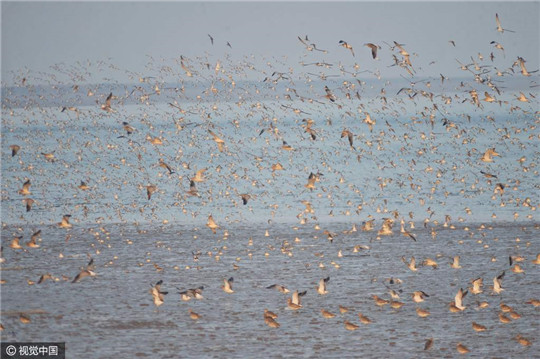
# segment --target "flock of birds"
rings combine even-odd
[[[394,93],[389,80],[378,91],[360,76],[384,77],[380,71],[362,71],[356,62],[351,66],[320,61],[299,63],[302,67],[321,71],[298,73],[277,59],[261,69],[249,59],[237,64],[221,60],[214,62],[179,57],[175,66],[159,65],[155,77],[127,72],[140,83],[132,87],[115,85],[114,92],[80,84],[89,74],[75,68],[56,68],[75,82],[71,85],[59,84],[53,74],[39,74],[52,82],[59,106],[40,107],[39,89],[28,75],[22,77],[19,88],[3,91],[3,149],[9,138],[9,153],[3,153],[2,209],[19,228],[7,239],[6,229],[13,228],[3,220],[2,242],[9,240],[10,256],[44,247],[41,229],[33,229],[29,241],[24,242],[24,228],[55,226],[66,231],[66,247],[76,226],[105,226],[109,223],[159,223],[166,227],[180,215],[187,223],[203,223],[213,235],[228,235],[228,227],[257,217],[270,225],[287,209],[300,227],[312,223],[315,231],[327,238],[329,247],[341,235],[318,218],[340,215],[349,222],[361,221],[345,234],[364,233],[378,239],[394,235],[396,223],[405,239],[416,242],[415,221],[435,240],[439,227],[456,229],[455,215],[461,223],[473,212],[466,203],[476,198],[489,201],[485,208],[514,207],[513,219],[523,213],[533,222],[538,200],[521,194],[537,191],[538,118],[536,90],[521,91],[516,95],[505,92],[504,79],[521,77],[529,80],[529,89],[537,88],[535,70],[526,69],[526,60],[519,56],[503,70],[494,65],[508,62],[503,45],[493,40],[490,56],[478,55],[465,64],[456,59],[465,77],[455,87],[439,93],[431,90],[453,82],[441,73],[440,78],[420,78],[415,54],[404,43],[385,43],[393,60],[387,67],[397,67],[407,84]],[[466,299],[486,292],[482,277],[471,278],[471,288],[461,286],[448,306],[450,312],[459,313],[474,305]],[[523,263],[540,264],[540,254],[532,259],[519,255],[509,255],[510,266],[491,276],[493,296],[502,294],[506,272],[523,273]],[[93,259],[75,275],[58,277],[44,272],[36,283],[65,280],[76,283],[92,278],[99,280]],[[374,305],[398,310],[407,303],[394,286],[402,283],[397,278],[389,278],[389,300],[373,294]],[[278,283],[266,287],[287,295],[286,308],[302,312],[304,291],[292,290]],[[157,308],[170,299],[161,279],[148,290]],[[430,317],[430,312],[419,305],[431,296],[421,290],[409,293],[420,318]],[[517,310],[500,301],[498,317],[502,324],[520,319]],[[330,50],[321,49],[306,36],[297,38],[308,54],[324,57]],[[181,301],[202,300],[205,286],[178,291]],[[347,319],[341,323],[351,332],[373,322],[368,316],[358,312],[359,325]],[[263,322],[271,328],[281,327],[276,312],[260,309]],[[365,43],[372,55],[364,61],[384,61],[382,45]],[[321,278],[315,289],[320,297],[329,294],[330,277]],[[235,296],[234,278],[222,278],[222,291]],[[17,120],[32,128],[33,133],[11,134]],[[341,40],[337,44],[345,49],[354,60],[360,56],[349,42]],[[410,271],[417,272],[419,265],[414,257],[401,259]],[[448,199],[457,196],[460,209],[450,208],[443,214]],[[523,346],[531,346],[531,339],[516,333],[515,340]],[[321,317],[331,319],[339,315],[326,308],[320,308]],[[29,95],[21,101],[9,97],[22,89]],[[292,244],[285,242],[279,250],[292,257]],[[490,330],[484,324],[471,322],[475,332]],[[420,264],[437,268],[437,261],[426,257]],[[170,84],[159,76],[181,78],[180,84]],[[494,116],[519,118],[500,125]],[[255,84],[245,79],[259,72],[262,79]],[[488,299],[476,302],[479,310],[490,307]],[[503,28],[496,14],[497,33],[514,32]],[[204,316],[189,309],[190,319],[203,320]],[[540,300],[528,297],[524,303],[539,307]],[[450,266],[457,271],[462,267],[457,255]],[[458,353],[470,352],[463,343],[456,344]],[[341,316],[353,309],[339,305]],[[197,261],[202,251],[193,250],[193,261]],[[424,350],[430,350],[434,341],[428,338]],[[29,324],[29,316],[21,314],[20,321]],[[461,105],[463,114],[452,112]],[[399,204],[414,210],[404,212]],[[454,159],[448,149],[460,155]],[[450,39],[450,47],[460,46]],[[331,210],[322,214],[318,207]],[[366,249],[356,245],[354,252]],[[2,264],[6,261],[2,245]],[[482,143],[482,135],[491,143]]]

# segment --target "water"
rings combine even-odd
[[[492,92],[469,78],[462,89],[459,78],[430,86],[418,81],[416,89],[433,92],[433,103],[429,96],[394,95],[409,81],[364,80],[346,77],[330,81],[311,78],[305,73],[295,74],[290,81],[246,81],[247,70],[222,62],[223,72],[199,70],[200,77],[175,83],[158,76],[140,84],[97,84],[34,86],[3,87],[2,130],[2,269],[1,304],[2,340],[65,341],[68,357],[388,357],[456,357],[456,344],[465,343],[474,357],[533,357],[538,350],[538,310],[526,301],[539,298],[538,265],[531,263],[538,253],[538,129],[537,102],[517,105],[516,95],[530,84],[528,80],[508,79],[500,103],[483,103],[482,109],[470,103],[470,88]],[[448,307],[458,290],[480,276],[484,279],[484,294],[465,296],[466,311],[451,314]],[[287,296],[265,287],[276,283],[298,291],[307,290],[300,311],[286,310]],[[372,294],[389,300],[389,289],[399,292],[404,306],[398,310],[376,307]],[[522,316],[506,325],[498,320],[499,304],[505,302]],[[204,286],[204,300],[181,302],[178,290]],[[148,290],[161,279],[166,302],[156,309]],[[92,257],[97,277],[70,283]],[[279,329],[267,328],[262,315],[265,308],[278,313]],[[524,256],[524,274],[512,273],[508,257]],[[205,180],[196,184],[199,196],[189,196],[190,179],[203,168]],[[384,218],[394,219],[394,235],[378,237]],[[503,293],[495,296],[489,286],[504,270]],[[424,303],[414,304],[410,294],[419,289],[431,295]],[[330,276],[327,296],[314,291],[319,279]],[[233,276],[235,294],[225,294],[220,288],[224,279]],[[36,230],[42,230],[38,249],[24,246]],[[419,270],[412,273],[401,260],[415,256]],[[488,163],[480,159],[489,147],[501,154]],[[205,226],[211,214],[219,227],[215,235]],[[65,214],[70,214],[71,230],[57,227]],[[23,250],[8,247],[15,236],[22,236]],[[334,104],[325,97],[324,85],[329,86],[338,99]],[[111,91],[113,113],[100,109]],[[313,191],[305,187],[311,173],[319,175]],[[354,134],[354,149],[341,134],[345,128]],[[344,330],[344,319],[361,326],[356,332]],[[420,265],[427,257],[438,261],[439,269]],[[30,196],[19,194],[25,180],[31,180]],[[361,224],[373,218],[375,230],[360,231]],[[369,326],[358,323],[359,311],[374,321]],[[519,334],[533,342],[531,347],[521,346],[515,338]],[[452,269],[449,264],[454,256],[460,256],[462,269]],[[472,321],[488,326],[487,332],[473,332]],[[429,318],[417,317],[416,307],[430,310]],[[321,308],[337,314],[332,320],[321,317]],[[317,138],[312,139],[305,129],[310,119]],[[31,198],[36,202],[28,213],[22,199]],[[434,337],[433,349],[423,352],[425,340]],[[55,279],[30,285],[48,272]],[[400,234],[400,222],[418,241]],[[197,322],[189,318],[188,307],[202,316]],[[20,144],[20,152],[12,158],[9,145]],[[122,126],[125,120],[136,130],[129,136]],[[210,131],[226,143],[221,152]],[[29,325],[19,322],[21,312],[31,316]],[[149,200],[146,194],[149,184],[158,188]],[[161,137],[163,145],[153,145],[147,138]],[[371,130],[365,120],[367,112],[375,122]],[[55,161],[45,161],[43,153],[54,153]],[[489,308],[478,309],[479,301],[488,301]],[[352,309],[339,315],[338,304]],[[248,204],[242,205],[241,194],[249,194]],[[271,169],[278,162],[285,168],[280,172]],[[402,284],[389,284],[390,278],[400,278]],[[283,150],[283,140],[295,150]],[[493,192],[500,183],[505,193]],[[369,248],[353,252],[357,244]],[[174,173],[159,165],[163,160]],[[61,112],[63,105],[77,109]],[[77,187],[86,181],[88,190]],[[335,238],[330,243],[326,230]]]
[[[69,242],[62,241],[66,231],[49,226],[43,229],[41,248],[23,252],[5,248],[2,276],[2,308],[3,340],[38,340],[65,341],[69,357],[141,356],[264,357],[356,357],[360,356],[415,357],[455,357],[457,342],[464,343],[475,357],[532,357],[538,345],[538,310],[525,301],[538,297],[538,266],[530,262],[540,250],[537,240],[538,227],[527,225],[438,229],[435,240],[427,229],[415,230],[417,243],[399,234],[378,239],[375,232],[348,232],[351,225],[334,223],[326,228],[337,233],[332,244],[320,230],[279,225],[255,228],[240,226],[229,229],[227,237],[211,234],[210,230],[179,226],[162,228],[110,225],[90,230],[73,229]],[[484,294],[465,296],[466,311],[450,314],[448,307],[460,287],[465,288],[477,277],[484,277]],[[308,290],[299,311],[286,310],[286,295],[265,287],[277,283],[291,289]],[[399,292],[404,305],[400,310],[376,307],[371,295],[389,299],[389,287]],[[88,261],[87,253],[95,257],[97,277],[72,284],[71,280]],[[419,266],[418,272],[409,271],[399,258],[413,256],[421,263],[426,257],[438,261],[439,269]],[[156,310],[149,292],[150,284],[164,280],[165,303]],[[523,317],[508,324],[499,323],[500,302],[508,304]],[[176,288],[186,289],[204,286],[203,300],[181,301]],[[525,257],[524,274],[509,272],[508,255]],[[277,312],[280,329],[270,329],[263,323],[264,308]],[[493,295],[489,287],[493,278],[505,270],[502,295]],[[47,271],[60,280],[27,286],[26,280],[36,280]],[[330,275],[327,295],[317,295],[315,288],[319,280]],[[414,290],[422,290],[430,295],[424,303],[414,304],[410,296]],[[222,280],[233,276],[235,294],[226,294],[220,288]],[[512,338],[520,334],[532,341],[533,347],[523,348]],[[17,312],[31,312],[31,324],[20,324]],[[452,269],[449,264],[454,255],[461,255],[461,269]],[[472,321],[485,325],[489,331],[477,334],[471,327]],[[360,325],[359,330],[351,332],[344,329],[344,319]],[[374,320],[369,326],[358,323],[358,311]],[[427,319],[416,316],[415,307],[427,309],[432,313]],[[423,352],[424,341],[434,337],[434,347],[427,353]],[[324,319],[319,312],[322,307],[337,315],[332,319]],[[203,316],[195,322],[189,318],[188,307]],[[284,241],[289,243],[291,256],[280,251]],[[338,304],[351,308],[350,312],[339,315]],[[485,299],[491,306],[478,310],[477,303]],[[356,244],[370,247],[357,253],[352,252]],[[203,252],[194,262],[191,250]],[[388,284],[390,278],[403,280],[402,284]],[[158,272],[154,264],[164,269]]]

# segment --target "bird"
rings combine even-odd
[[[367,324],[365,325],[372,323],[372,320],[366,316],[361,313],[358,313],[358,315],[359,319],[362,324]]]
[[[420,308],[416,308],[416,312],[418,316],[424,318],[429,316],[430,314],[431,313],[427,310]]]
[[[505,29],[502,26],[500,22],[498,14],[496,12],[495,20],[496,18],[497,31],[501,33],[501,34],[505,32],[503,31],[514,32],[513,30]]]
[[[38,248],[40,247],[37,243],[38,238],[40,237],[41,231],[40,229],[32,234],[31,239],[30,241],[26,243],[26,246],[32,248]]]
[[[72,225],[69,221],[71,217],[71,215],[69,214],[67,214],[63,216],[62,221],[57,225],[61,228],[71,228],[72,226]]]
[[[113,96],[112,91],[107,97],[105,102],[106,103],[101,105],[101,109],[107,112],[114,112],[112,108],[111,107],[111,100]]]
[[[72,283],[76,283],[86,277],[94,277],[97,275],[94,271],[94,261],[92,257],[86,267],[87,268],[82,269],[74,278],[72,282]]]
[[[223,152],[225,143],[225,141],[215,134],[213,131],[209,130],[207,131],[213,136],[213,140],[215,141],[218,146],[218,150],[221,152]]]
[[[22,249],[22,246],[20,244],[20,240],[24,237],[22,236],[15,236],[11,241],[9,247],[13,249]]]
[[[378,232],[377,234],[380,235],[392,235],[393,233],[392,228],[394,221],[393,219],[389,218],[385,218],[381,228]]]
[[[301,303],[301,297],[305,295],[307,292],[308,291],[298,292],[298,290],[295,290],[290,298],[288,298],[293,305],[302,306]]]
[[[461,354],[465,354],[469,352],[469,349],[464,345],[460,343],[458,343],[457,346],[457,351]]]
[[[433,345],[433,341],[434,342],[433,338],[430,338],[426,340],[424,347],[424,351],[430,350]]]
[[[205,168],[198,170],[193,178],[191,178],[191,181],[196,182],[201,182],[205,181],[204,174],[204,173],[207,169],[208,168]]]
[[[401,259],[407,266],[411,271],[417,271],[418,269],[416,267],[416,261],[414,256],[412,256],[410,262],[407,262],[407,261],[404,256]]]
[[[200,197],[200,196],[196,187],[196,184],[194,180],[190,180],[190,189],[186,193],[190,196]]]
[[[206,226],[210,228],[215,235],[216,233],[216,229],[220,228],[219,227],[214,220],[212,215],[209,215]]]
[[[493,292],[497,294],[499,294],[504,290],[502,287],[502,278],[504,277],[505,273],[505,271],[504,270],[501,274],[493,279]]]
[[[193,309],[188,309],[188,311],[189,315],[192,320],[197,320],[201,319],[201,315],[200,315],[192,310]]]
[[[373,59],[377,59],[377,50],[382,48],[378,45],[371,43],[367,43],[363,45],[371,49],[372,57]]]
[[[346,329],[352,331],[356,330],[360,327],[359,326],[352,323],[346,320],[345,319],[344,324]]]
[[[321,313],[324,318],[330,319],[335,317],[335,314],[332,313],[324,309],[321,309]]]
[[[234,293],[234,290],[232,288],[232,283],[234,282],[234,278],[232,277],[228,278],[230,279],[224,279],[223,282],[224,284],[220,287],[222,288],[224,292],[229,293],[229,294]]]
[[[495,148],[488,148],[484,153],[481,159],[484,162],[494,162],[493,159],[494,156],[500,156],[500,154],[496,152]]]
[[[328,293],[327,288],[327,284],[330,279],[330,277],[326,277],[328,278],[321,279],[316,289],[317,289],[318,294],[323,295],[327,294]]]
[[[354,51],[351,45],[350,45],[346,42],[344,40],[340,40],[339,43],[339,44],[345,48],[350,50],[354,58],[355,54],[354,56]]]
[[[163,280],[159,280],[155,285],[151,286],[150,292],[152,296],[154,304],[157,307],[161,306],[164,302],[164,295],[168,295],[168,292],[165,292],[161,291],[161,285],[163,284]]]
[[[265,324],[272,328],[279,328],[280,326],[280,324],[271,316],[269,316],[265,315],[264,318]]]
[[[175,173],[171,167],[166,163],[162,160],[164,159],[160,159],[159,162],[159,166],[163,168],[168,169],[166,170],[170,173],[168,174],[173,174]]]
[[[17,192],[20,194],[26,196],[31,194],[30,190],[29,190],[31,185],[31,181],[28,179],[24,182],[23,186],[24,187]]]
[[[157,190],[157,186],[155,185],[148,185],[146,186],[147,194],[147,199],[150,200],[154,192],[155,193]]]
[[[476,295],[482,293],[483,279],[480,277],[472,281],[472,288],[470,288],[471,293]]]
[[[248,201],[251,199],[251,195],[247,194],[240,194],[240,196],[242,200],[243,205],[247,205]]]
[[[463,299],[466,295],[468,292],[467,290],[463,291],[463,290],[461,287],[455,296],[454,306],[460,311],[462,311],[466,308],[463,304]]]
[[[483,325],[479,324],[473,321],[472,324],[473,329],[478,332],[486,331],[488,329]]]
[[[346,129],[344,129],[341,134],[341,138],[347,137],[350,146],[354,151],[355,149],[353,143],[354,139],[353,137],[353,133],[350,131]]]
[[[29,212],[31,210],[32,206],[35,202],[36,201],[30,198],[25,198],[24,200],[23,198],[23,203],[24,203],[26,208],[26,212]]]
[[[214,45],[214,39],[209,33],[208,36],[211,42],[211,45]]]
[[[80,189],[84,191],[89,189],[90,188],[87,184],[86,182],[82,181],[81,181],[79,186],[77,187]]]
[[[423,298],[429,297],[429,295],[422,291],[414,291],[412,294],[413,301],[416,303],[419,303],[424,301],[425,299]]]
[[[281,293],[286,294],[290,292],[290,290],[283,286],[278,284],[274,284],[267,287],[265,288],[268,289],[275,289]]]
[[[452,263],[450,264],[451,268],[458,269],[462,268],[459,262],[460,262],[460,256],[454,256],[453,259]]]
[[[13,157],[20,151],[21,147],[19,145],[13,144],[15,145],[10,145],[9,147],[11,150],[11,156]]]

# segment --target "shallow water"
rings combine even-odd
[[[539,297],[539,266],[530,262],[540,250],[537,239],[540,227],[527,224],[513,224],[451,229],[438,226],[435,240],[430,229],[414,229],[417,243],[400,234],[380,237],[374,232],[349,232],[351,225],[334,223],[323,228],[336,233],[332,244],[321,231],[308,226],[294,229],[291,225],[243,226],[231,227],[226,237],[221,233],[214,235],[206,228],[194,231],[191,227],[167,226],[159,229],[120,225],[70,230],[71,239],[64,241],[66,231],[55,227],[43,228],[41,248],[27,250],[4,249],[2,297],[2,340],[35,340],[66,341],[68,357],[198,356],[205,357],[380,357],[455,357],[457,342],[465,343],[473,357],[533,357],[538,348],[539,310],[525,301]],[[465,288],[477,277],[484,277],[484,294],[465,296],[465,311],[451,314],[448,307],[460,287]],[[307,292],[298,311],[286,310],[286,295],[265,287],[275,283]],[[389,300],[389,287],[399,292],[404,306],[398,310],[376,307],[372,294]],[[88,261],[87,254],[94,258],[98,275],[72,284],[71,280]],[[419,265],[418,272],[411,272],[400,259],[413,255],[420,264],[424,258],[436,259],[439,269]],[[162,279],[166,302],[156,310],[149,293],[150,285]],[[503,325],[497,317],[501,301],[510,305],[522,318]],[[181,301],[176,288],[186,289],[205,286],[202,300]],[[277,312],[281,328],[271,329],[263,323],[264,308]],[[517,275],[509,270],[508,255],[526,257],[521,264],[526,273]],[[504,270],[503,294],[494,296],[489,288],[493,278]],[[317,295],[315,288],[319,280],[330,275],[327,295]],[[422,290],[430,295],[423,304],[415,304],[410,297],[414,290]],[[223,279],[233,276],[235,294],[226,294],[220,288]],[[59,280],[27,285],[26,280],[37,281],[42,273],[50,273]],[[532,347],[523,347],[512,338],[519,334],[532,341]],[[489,331],[477,334],[471,327],[472,320],[485,325]],[[29,312],[32,322],[24,325],[18,321],[18,312]],[[453,269],[448,265],[455,254],[460,256],[462,269]],[[344,319],[361,326],[356,332],[344,330]],[[426,318],[416,316],[415,307],[427,308],[432,314]],[[360,324],[357,315],[360,311],[374,321],[368,325]],[[425,339],[434,337],[434,346],[429,352],[423,352]],[[319,314],[322,307],[337,315],[332,319],[325,319]],[[188,307],[203,316],[197,322],[189,318]],[[477,303],[485,299],[491,306],[478,310]],[[10,226],[2,234],[3,243],[9,241]],[[370,247],[357,253],[352,250],[357,244]],[[349,307],[349,313],[339,314],[338,305]],[[193,249],[202,253],[196,263],[192,255]],[[281,252],[284,240],[292,256]],[[388,284],[390,278],[403,280],[402,284]]]

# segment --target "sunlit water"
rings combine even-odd
[[[160,83],[160,93],[147,83],[130,95],[132,85],[94,85],[94,96],[86,96],[87,88],[75,94],[70,87],[31,91],[9,88],[2,93],[2,237],[3,253],[1,299],[2,340],[66,341],[68,357],[397,357],[457,357],[456,344],[465,343],[474,357],[534,357],[538,349],[538,309],[525,301],[540,297],[538,266],[531,262],[540,251],[538,240],[538,121],[533,104],[522,104],[524,110],[512,109],[517,92],[512,88],[499,97],[507,103],[484,103],[482,110],[467,101],[469,88],[456,90],[459,80],[429,89],[437,94],[460,97],[448,106],[441,103],[436,111],[427,98],[395,95],[402,84],[389,85],[383,81],[364,82],[358,97],[341,82],[281,83],[239,82],[235,86],[222,82],[187,85],[185,92],[177,90],[180,85]],[[465,289],[478,277],[484,278],[484,293],[465,296],[466,311],[450,314],[449,305],[460,287]],[[265,287],[275,283],[306,292],[300,311],[286,310],[287,296]],[[372,294],[389,300],[389,288],[399,292],[404,305],[400,310],[376,307]],[[156,310],[148,290],[162,278],[166,302]],[[178,290],[204,286],[204,300],[181,302]],[[500,302],[510,305],[522,317],[504,325],[498,318]],[[93,257],[98,275],[72,284],[72,279],[88,262]],[[205,181],[197,183],[198,197],[187,195],[191,177],[205,167]],[[271,329],[264,324],[263,309],[276,311],[281,328]],[[393,236],[376,236],[385,217],[395,219]],[[29,178],[33,208],[27,213],[20,190]],[[522,275],[510,271],[509,256],[524,256]],[[493,295],[490,285],[505,270],[502,295]],[[36,230],[42,229],[40,248],[27,248],[25,244]],[[414,304],[410,294],[419,289],[431,295],[424,303]],[[316,283],[329,275],[328,295],[317,295]],[[226,294],[220,288],[224,278],[234,277],[234,294]],[[115,94],[111,114],[100,108],[110,90]],[[419,270],[412,273],[401,260],[415,255]],[[488,164],[480,160],[489,147],[501,154]],[[64,214],[71,214],[72,229],[57,228]],[[326,83],[340,99],[334,104],[324,97]],[[215,235],[205,225],[210,214],[220,226]],[[23,251],[8,247],[14,236],[22,236]],[[313,190],[305,188],[310,173],[320,174]],[[341,134],[345,128],[354,134],[354,149]],[[375,219],[374,231],[360,231],[363,222]],[[532,347],[524,347],[515,340],[518,334],[532,341]],[[440,263],[438,269],[420,265],[428,257]],[[369,326],[358,323],[359,311],[374,321]],[[452,269],[449,264],[454,256],[460,256],[462,269]],[[430,310],[431,316],[421,319],[414,310],[418,307]],[[400,234],[400,220],[418,241]],[[344,319],[361,326],[354,332],[344,329]],[[47,272],[57,279],[30,285]],[[472,329],[473,320],[489,328],[480,334]],[[324,319],[319,311],[323,308],[337,314],[333,319]],[[313,120],[314,139],[306,132],[307,118]],[[226,143],[221,152],[209,129]],[[425,339],[434,337],[433,349],[423,351]],[[203,316],[197,321],[190,320],[188,307]],[[12,158],[9,145],[20,144],[21,151]],[[146,186],[155,185],[158,191],[148,200]],[[21,324],[19,313],[28,313],[32,323]],[[136,129],[130,136],[122,127],[124,120]],[[162,145],[151,144],[146,137],[161,137]],[[371,129],[364,121],[367,112],[375,122]],[[351,308],[347,314],[339,315],[338,304]],[[489,308],[478,310],[478,301],[489,301]],[[46,161],[42,154],[54,152],[55,161]],[[61,111],[62,106],[76,106],[78,111]],[[285,169],[274,172],[271,166],[279,162]],[[399,278],[404,283],[389,285],[389,278]],[[293,152],[282,149],[283,140],[294,148]],[[78,189],[81,180],[88,184],[89,190]],[[504,193],[493,192],[499,183],[504,186]],[[240,194],[252,196],[244,206]],[[370,247],[353,253],[356,244]],[[162,159],[175,173],[158,165]],[[331,243],[325,230],[334,235]],[[481,171],[496,176],[488,179]]]

